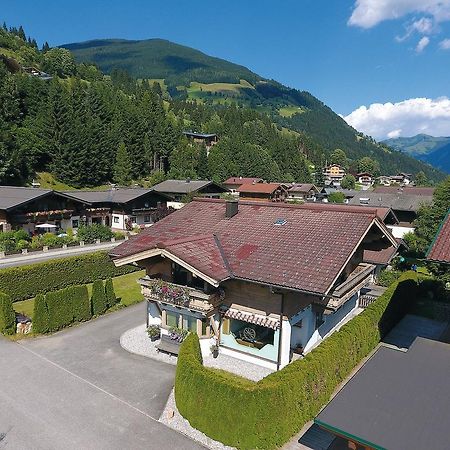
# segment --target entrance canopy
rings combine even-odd
[[[47,223],[43,223],[45,224],[40,224],[35,226],[35,228],[40,228],[44,229],[57,228],[57,226],[53,224]]]

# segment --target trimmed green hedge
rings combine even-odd
[[[0,271],[0,289],[11,296],[13,302],[29,299],[40,293],[44,293],[74,285],[86,284],[91,283],[98,279],[105,279],[122,275],[141,269],[131,266],[115,267],[113,263],[105,252],[98,252],[90,254],[51,260],[47,262],[18,267],[2,269]]]
[[[106,295],[104,286],[102,280],[96,280],[93,284],[92,289],[91,306],[93,315],[98,315],[102,314],[106,311],[108,307]]]
[[[182,344],[178,359],[175,384],[175,396],[178,409],[191,425],[211,437],[228,445],[244,449],[273,449],[281,446],[307,422],[315,417],[340,383],[349,375],[356,365],[374,349],[381,339],[407,312],[418,289],[417,274],[408,272],[390,286],[381,297],[316,348],[303,359],[294,362],[256,383],[219,370],[203,367],[198,335],[190,334]]]
[[[8,335],[13,335],[16,331],[15,314],[10,296],[0,291],[0,333]]]

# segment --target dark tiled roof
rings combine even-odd
[[[400,187],[392,186],[378,186],[372,191],[378,193],[396,193],[401,192],[407,194],[419,195],[432,196],[434,192],[435,188],[431,187],[427,187],[417,186],[419,187],[411,186]]]
[[[427,259],[434,261],[447,263],[450,264],[450,211],[449,211],[441,226],[431,247],[427,255]]]
[[[321,294],[328,290],[353,252],[376,218],[376,209],[320,204],[290,205],[239,201],[239,212],[231,218],[225,218],[225,201],[196,199],[133,238],[115,248],[110,254],[115,258],[131,256],[148,250],[165,248],[219,282],[229,278],[238,278]]]
[[[156,192],[152,189],[138,188],[117,188],[113,189],[100,191],[86,191],[78,190],[65,192],[65,193],[83,201],[86,201],[93,204],[98,203],[126,203],[147,194],[152,193],[157,196],[162,196],[161,194]]]
[[[349,200],[349,204],[354,205],[361,205],[363,201],[364,203],[372,207],[386,207],[400,211],[410,211],[417,212],[420,207],[423,203],[430,203],[434,197],[423,195],[411,194],[404,192],[388,193],[384,193],[369,191],[359,191],[354,197]]]
[[[225,185],[235,185],[239,184],[241,185],[246,184],[259,183],[263,181],[263,179],[259,178],[234,177],[230,177],[222,183]]]
[[[212,186],[217,188],[217,192],[222,192],[227,190],[223,188],[210,181],[204,180],[167,180],[153,186],[153,190],[164,193],[173,194],[185,194],[194,193],[208,186]]]
[[[187,136],[201,138],[208,139],[206,138],[211,138],[217,136],[216,134],[212,133],[201,133],[188,131],[184,131],[183,134]]]
[[[365,249],[363,255],[363,261],[368,263],[385,265],[389,264],[397,252],[397,248],[390,246],[381,250],[377,250]]]
[[[4,186],[0,186],[0,210],[10,210],[19,206],[49,195],[54,195],[67,198],[71,198],[73,200],[79,200],[70,193],[63,193],[51,190],[52,189],[46,189],[27,187]]]
[[[260,193],[271,194],[282,186],[282,184],[278,183],[255,183],[257,184],[247,183],[249,184],[244,184],[240,186],[237,190],[241,193]]]
[[[347,436],[372,448],[379,448],[400,450],[449,449],[450,409],[448,403],[450,396],[450,384],[447,377],[450,372],[450,345],[422,338],[417,338],[407,352],[381,346],[376,352],[348,382],[318,415],[314,422],[336,434]]]

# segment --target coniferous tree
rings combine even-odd
[[[0,333],[7,335],[15,334],[16,328],[15,317],[15,313],[12,305],[12,301],[10,296],[0,291]]]
[[[39,333],[41,334],[49,332],[49,316],[48,309],[45,296],[44,294],[39,294],[35,297],[34,304],[33,319],[32,323],[34,333]]]
[[[119,299],[116,296],[114,289],[113,283],[111,278],[110,278],[106,280],[105,285],[105,294],[107,301],[107,307],[109,308],[113,307],[117,303]]]
[[[93,282],[92,291],[91,303],[92,307],[92,314],[95,315],[103,314],[107,308],[107,301],[104,288],[103,281],[101,280],[97,280]]]
[[[123,186],[127,186],[132,182],[131,173],[131,164],[130,159],[125,145],[123,142],[119,145],[116,156],[116,160],[114,168],[114,181],[118,184]]]
[[[205,145],[202,145],[200,148],[198,160],[197,172],[199,179],[205,180],[209,179],[208,162],[207,150]]]

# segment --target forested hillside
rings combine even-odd
[[[116,69],[126,70],[130,75],[139,78],[151,78],[159,81],[172,98],[189,99],[209,105],[215,106],[232,102],[240,106],[252,108],[270,116],[273,122],[287,128],[304,134],[328,155],[336,148],[343,148],[355,168],[358,160],[365,156],[376,159],[386,175],[401,171],[416,173],[422,170],[430,180],[442,179],[443,174],[427,165],[378,143],[353,129],[339,116],[310,93],[289,88],[272,80],[264,79],[246,68],[218,58],[211,57],[196,50],[167,41],[155,39],[141,41],[113,40],[98,40],[64,45],[74,53],[77,62],[94,62],[106,73],[113,74]]]
[[[316,167],[321,167],[336,147],[342,147],[349,158],[348,165],[360,168],[363,155],[372,156],[386,172],[424,170],[429,180],[441,179],[440,173],[397,152],[393,152],[359,135],[328,108],[309,94],[290,89],[271,81],[264,81],[243,67],[207,57],[203,64],[210,69],[202,74],[226,72],[241,79],[238,90],[253,92],[251,101],[234,101],[206,90],[207,96],[193,99],[186,88],[176,89],[173,96],[163,80],[135,79],[125,70],[112,70],[107,77],[94,64],[76,62],[71,52],[64,48],[50,48],[46,44],[39,50],[34,40],[26,36],[22,28],[8,30],[5,25],[0,31],[0,184],[25,184],[30,182],[38,172],[51,172],[59,181],[74,187],[88,187],[114,182],[121,184],[139,183],[149,185],[167,177],[211,178],[219,182],[232,175],[261,177],[270,180],[307,182],[311,180]],[[192,144],[183,137],[183,129],[217,133],[220,139],[207,156],[206,147]],[[242,81],[241,76],[247,76],[255,85]],[[203,92],[201,83],[197,83],[197,92]],[[51,75],[40,76],[39,70]],[[214,83],[217,88],[225,83]]]

